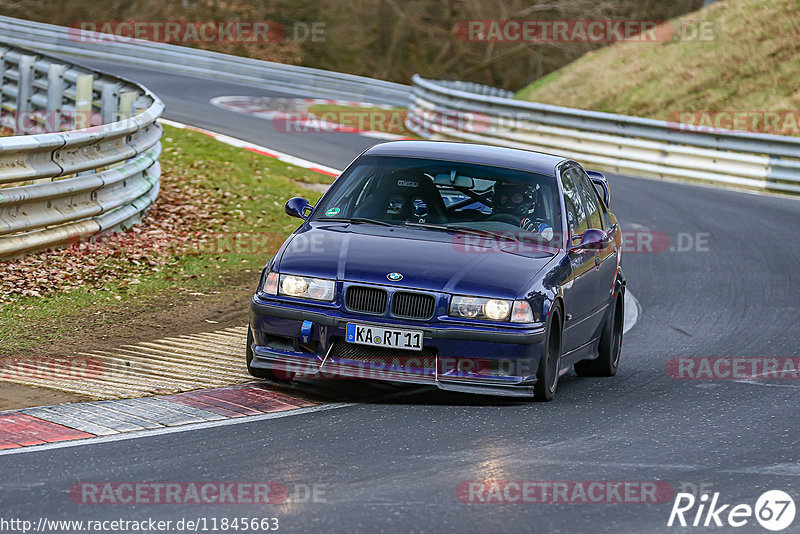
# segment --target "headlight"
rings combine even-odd
[[[492,320],[500,321],[504,320],[508,317],[511,310],[511,305],[508,301],[498,300],[488,300],[484,306],[484,312],[487,317]]]
[[[501,322],[508,321],[518,323],[534,322],[534,317],[530,305],[525,300],[514,301],[462,296],[453,296],[451,300],[449,315],[455,317],[471,319],[489,320]]]
[[[498,321],[504,321],[508,320],[512,307],[512,302],[504,300],[480,298],[476,297],[454,296],[451,301],[450,310],[450,316],[472,319],[480,319]]]
[[[282,295],[326,301],[333,301],[335,290],[335,284],[333,280],[322,279],[291,275],[280,275],[279,293]]]

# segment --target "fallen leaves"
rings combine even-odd
[[[186,254],[186,243],[196,246],[217,227],[223,226],[228,217],[220,215],[218,193],[192,186],[178,176],[165,172],[161,178],[161,193],[142,223],[126,231],[72,244],[64,248],[33,253],[17,259],[0,262],[0,304],[9,303],[25,297],[41,297],[53,292],[69,292],[79,287],[94,292],[112,285],[125,287],[140,284],[142,276],[159,271],[175,263],[176,254]],[[114,295],[115,300],[121,300],[120,295]]]

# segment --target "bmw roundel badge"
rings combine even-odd
[[[387,279],[394,282],[402,280],[403,276],[402,274],[396,272],[392,272],[392,273],[387,274]]]

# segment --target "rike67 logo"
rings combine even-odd
[[[719,527],[726,526],[736,528],[754,524],[753,519],[764,528],[771,531],[781,531],[790,526],[794,520],[796,511],[794,500],[785,492],[778,490],[770,490],[762,494],[757,500],[754,506],[744,503],[733,505],[720,502],[720,493],[716,492],[710,497],[705,493],[698,498],[690,493],[677,493],[670,515],[667,526],[696,527]]]

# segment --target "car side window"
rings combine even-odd
[[[574,170],[570,168],[562,172],[561,176],[568,222],[570,233],[573,236],[580,235],[588,228],[587,223],[587,217],[581,199],[579,192],[574,180]]]
[[[593,188],[598,205],[600,209],[601,217],[603,221],[605,227],[611,226],[610,225],[607,206],[603,200],[603,194],[599,188],[600,187],[592,183]]]
[[[597,193],[593,185],[587,175],[581,169],[573,168],[575,180],[581,191],[583,199],[584,199],[589,221],[589,228],[596,229],[603,229],[602,215],[599,208],[600,203],[597,197]]]

